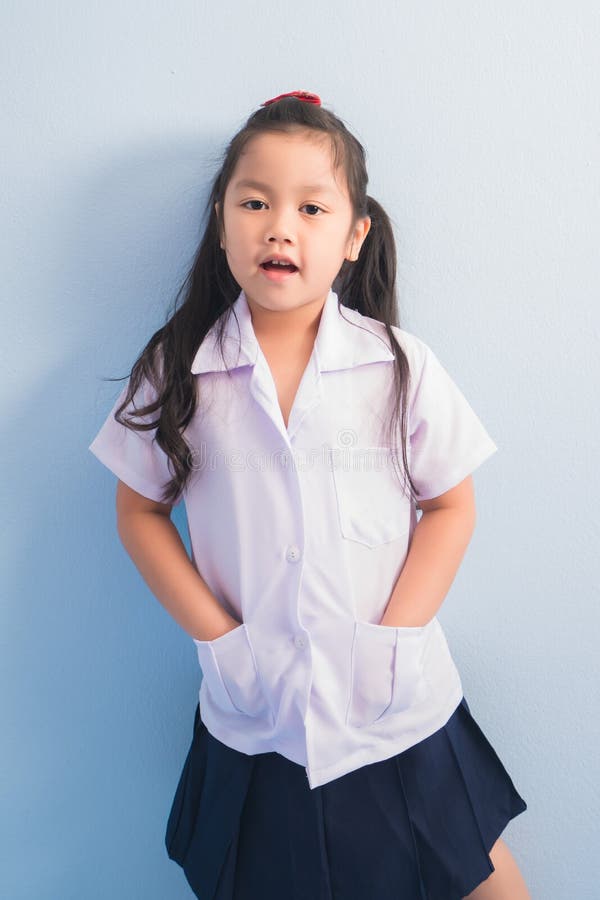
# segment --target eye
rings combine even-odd
[[[324,212],[323,211],[321,208],[314,204],[306,204],[305,203],[304,208],[311,208],[315,210],[319,210],[320,212]],[[314,217],[316,216],[311,216]]]
[[[263,203],[263,205],[264,205],[263,201],[253,200],[249,200],[251,201],[247,201],[241,205],[244,207],[247,207],[249,203],[259,203],[259,204]]]
[[[306,204],[301,208],[306,208],[318,211],[322,213],[323,211],[321,208],[314,204]],[[253,203],[265,205],[263,201],[255,200],[250,200],[243,203],[241,207],[247,208],[249,204]],[[310,214],[310,217],[319,217],[313,214]],[[260,211],[255,209],[254,211]]]

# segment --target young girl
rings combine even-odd
[[[150,339],[90,449],[116,476],[119,537],[154,594],[194,641],[203,674],[191,742],[166,826],[166,851],[182,868],[196,896],[205,900],[440,900],[530,897],[501,833],[509,821],[528,807],[472,715],[437,614],[474,531],[475,509],[471,472],[498,449],[469,404],[427,344],[399,326],[395,294],[396,256],[392,226],[382,207],[368,195],[364,148],[315,94],[296,90],[264,102],[230,142],[207,203],[208,222],[185,286],[185,301]],[[191,560],[169,515],[184,500],[193,552]]]

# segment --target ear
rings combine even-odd
[[[358,220],[356,224],[353,228],[346,255],[346,258],[350,261],[356,261],[363,243],[371,227],[371,218],[367,216]]]

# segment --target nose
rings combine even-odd
[[[282,211],[274,214],[270,218],[265,236],[266,242],[289,242],[294,243],[294,231],[288,217],[290,214]]]

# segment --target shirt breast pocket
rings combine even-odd
[[[356,621],[351,654],[351,673],[349,699],[346,716],[346,724],[359,728],[367,727],[394,714],[406,711],[426,701],[432,692],[424,670],[424,661],[426,650],[433,633],[435,618],[423,626],[390,626],[361,621]]]
[[[246,623],[241,624],[215,639],[208,641],[194,640],[203,676],[207,681],[207,686],[216,704],[226,712],[236,712],[251,716],[266,716],[272,724],[273,720],[255,657]]]
[[[331,450],[331,461],[340,531],[345,539],[357,542],[372,548],[402,538],[410,529],[412,504],[409,495],[403,490],[396,467],[401,461],[394,464],[391,448],[379,447],[358,448],[354,447]]]

